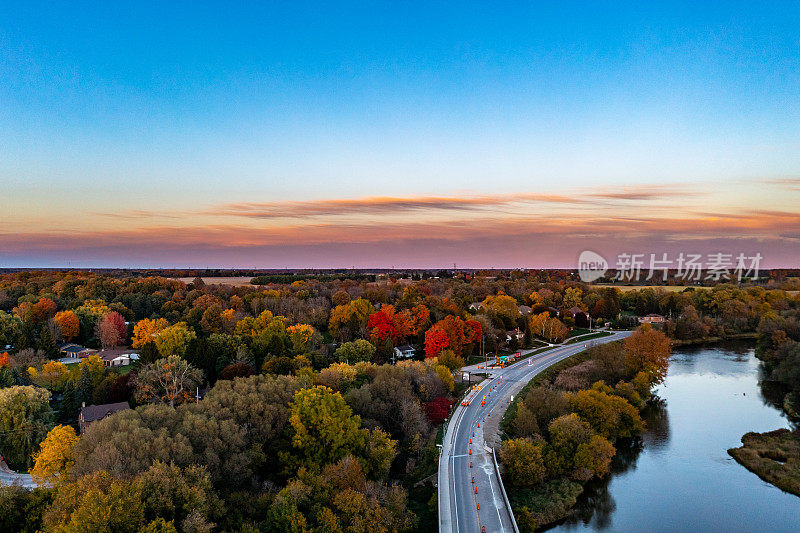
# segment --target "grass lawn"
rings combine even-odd
[[[612,334],[610,332],[600,331],[602,332],[597,332],[590,334],[578,337],[573,337],[564,344],[571,344],[581,342],[592,339],[607,336]]]
[[[590,333],[591,333],[591,330],[583,328],[575,328],[570,331],[568,335],[568,339],[569,338]]]

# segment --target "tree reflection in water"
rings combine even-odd
[[[601,479],[595,479],[587,483],[575,506],[567,517],[544,530],[563,524],[574,524],[580,522],[592,525],[593,529],[600,530],[610,527],[612,516],[616,508],[616,504],[609,490],[609,485],[614,476],[630,471],[635,470],[638,457],[645,446],[656,453],[667,446],[670,436],[668,413],[664,399],[654,397],[642,413],[646,426],[646,430],[641,437],[630,439],[621,439],[616,442],[617,453],[612,461],[610,474]]]

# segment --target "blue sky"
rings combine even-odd
[[[651,6],[639,3],[457,4],[269,4],[232,7],[223,3],[140,3],[125,8],[107,3],[46,4],[5,2],[0,11],[0,178],[9,194],[0,199],[0,209],[9,214],[6,232],[29,232],[28,244],[0,240],[0,265],[28,261],[46,264],[90,255],[84,246],[42,256],[40,238],[64,235],[90,242],[98,228],[110,225],[121,231],[235,226],[266,233],[289,223],[208,219],[207,211],[238,202],[288,202],[376,197],[463,196],[528,193],[574,193],[574,189],[723,183],[728,193],[707,198],[701,204],[731,213],[755,197],[758,208],[792,210],[785,187],[767,195],[761,184],[800,178],[800,3],[674,3]],[[325,222],[347,229],[355,223],[341,218]],[[406,220],[439,216],[417,209]],[[267,239],[255,239],[256,246],[278,245]],[[503,210],[483,213],[502,220]],[[109,220],[109,212],[127,217]]]

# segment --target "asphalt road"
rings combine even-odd
[[[29,474],[18,473],[11,470],[4,461],[0,461],[0,485],[19,485],[28,488],[35,488],[36,486]]]
[[[439,529],[441,533],[462,532],[481,532],[484,527],[486,532],[514,532],[511,510],[505,505],[500,482],[494,467],[491,449],[485,446],[484,429],[488,420],[493,416],[502,416],[500,406],[502,402],[504,412],[512,395],[516,395],[534,376],[548,367],[585,349],[587,345],[602,344],[627,337],[632,332],[616,332],[611,335],[569,345],[558,346],[502,369],[489,369],[490,377],[480,384],[480,388],[468,396],[469,405],[457,407],[448,425],[443,441],[439,465],[438,486],[439,510]],[[484,372],[475,365],[464,370]],[[481,404],[485,395],[485,406]]]

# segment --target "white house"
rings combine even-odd
[[[414,347],[408,344],[399,346],[394,348],[395,359],[407,359],[415,357],[416,351]]]

